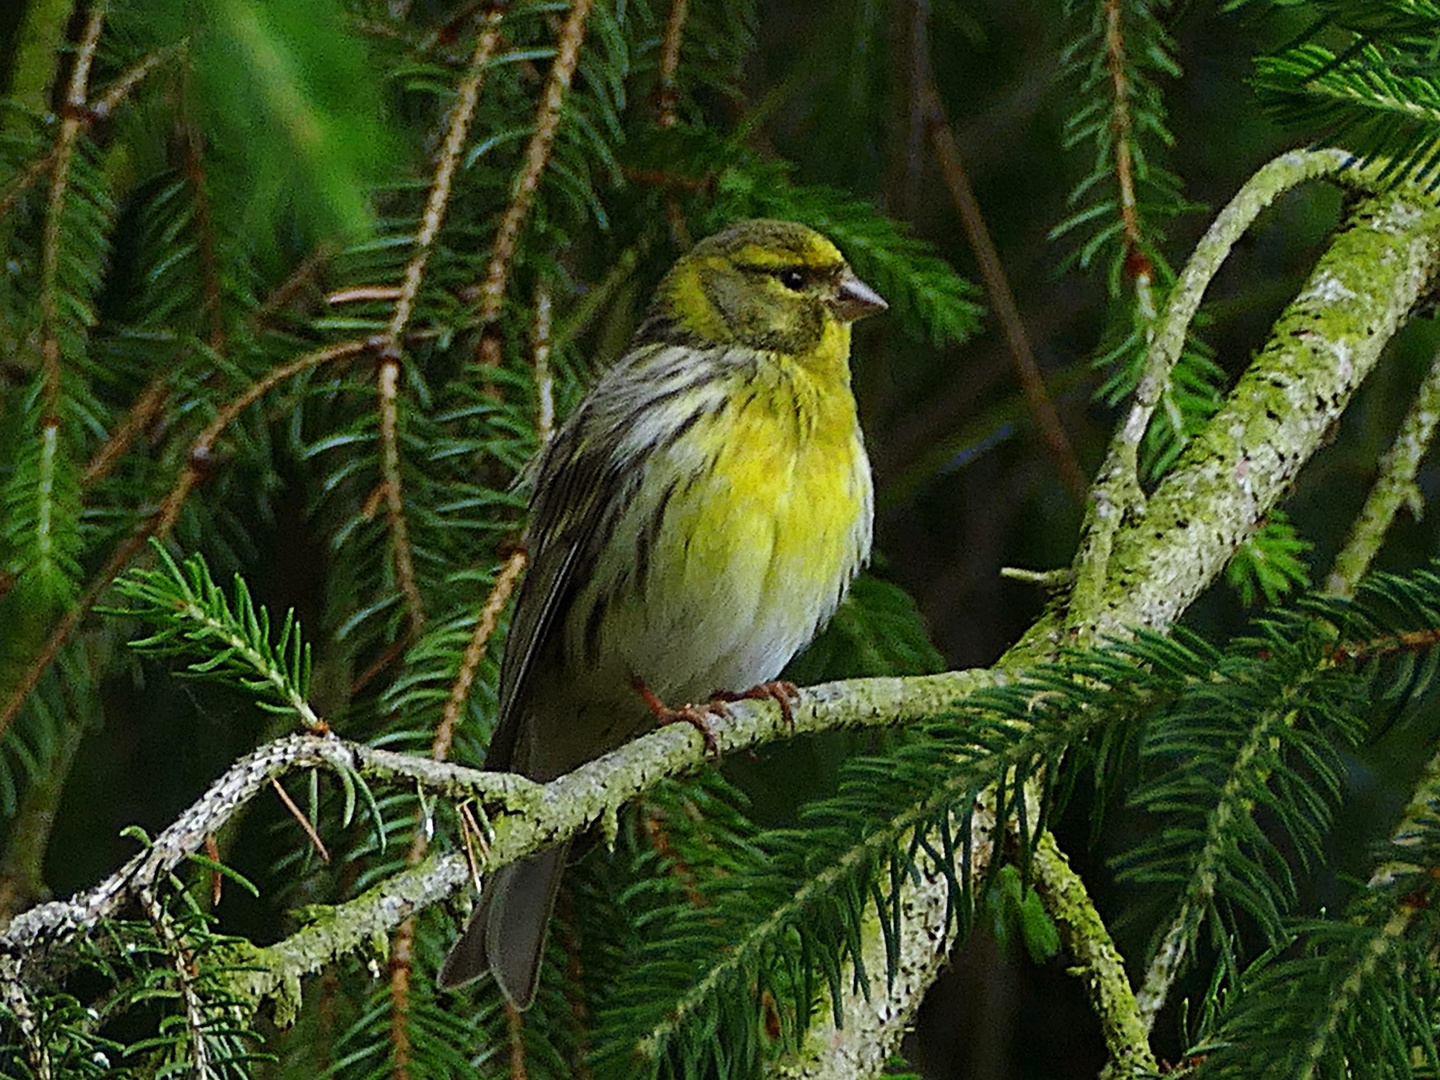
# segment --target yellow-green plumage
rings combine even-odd
[[[884,307],[884,302],[850,272],[837,248],[814,230],[787,222],[751,221],[700,242],[667,275],[630,351],[605,372],[537,461],[527,544],[532,566],[518,598],[502,666],[499,721],[485,765],[546,781],[619,746],[657,722],[631,685],[636,677],[672,706],[770,681],[831,615],[871,547],[872,484],[849,384],[850,321]],[[480,908],[439,976],[442,985],[457,985],[491,969],[508,999],[523,1008],[533,999],[547,924],[567,844],[498,871],[483,887]]]

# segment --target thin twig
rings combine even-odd
[[[69,182],[69,171],[76,141],[85,123],[89,76],[105,19],[105,5],[102,1],[92,7],[76,51],[64,105],[64,112],[56,142],[42,243],[39,295],[40,327],[39,333],[43,376],[44,425],[57,427],[60,423],[61,361],[58,327],[59,314],[57,293],[63,216]]]
[[[523,1037],[524,1023],[523,1015],[517,1007],[507,1000],[503,1004],[508,1039],[509,1055],[509,1080],[528,1080],[525,1045]]]
[[[1143,1023],[1123,960],[1087,890],[1083,879],[1075,872],[1049,831],[1041,835],[1032,852],[1034,887],[1059,931],[1063,946],[1073,962],[1072,973],[1080,976],[1101,1025],[1110,1058],[1103,1077],[1153,1076],[1159,1071],[1148,1041],[1149,1027]]]
[[[167,397],[169,372],[162,370],[155,375],[133,402],[125,418],[90,460],[81,478],[82,487],[107,476],[135,439],[147,429],[160,411]]]
[[[389,963],[389,991],[391,1004],[390,1023],[390,1050],[391,1064],[390,1075],[396,1080],[409,1080],[412,1045],[409,1029],[410,1007],[410,994],[415,934],[415,919],[411,917],[403,921],[392,936]]]
[[[454,732],[480,664],[487,650],[488,643],[495,630],[500,615],[508,601],[527,562],[526,552],[518,550],[511,554],[501,568],[483,605],[462,659],[459,671],[447,697],[441,721],[436,730],[431,749],[432,756],[438,761],[447,759]]]
[[[1132,141],[1133,125],[1130,103],[1130,85],[1125,69],[1126,62],[1121,0],[1105,0],[1105,26],[1106,66],[1111,78],[1112,100],[1110,124],[1115,154],[1114,161],[1123,239],[1125,247],[1124,266],[1135,285],[1142,315],[1148,323],[1156,315],[1151,285],[1154,267],[1144,249],[1136,191]]]
[[[319,270],[335,253],[322,244],[303,260],[265,299],[256,309],[251,320],[258,326],[265,326],[280,309],[290,302],[315,276]],[[384,299],[394,299],[392,294]]]
[[[391,538],[397,583],[404,598],[409,619],[409,636],[413,637],[423,626],[426,620],[424,605],[415,573],[404,503],[398,433],[398,381],[400,369],[400,352],[391,340],[382,351],[377,382],[377,391],[381,452],[381,488],[384,497],[387,525]]]
[[[223,318],[221,278],[200,133],[193,124],[186,124],[181,135],[186,175],[190,188],[195,217],[195,228],[198,255],[203,284],[203,314],[207,327],[207,344],[212,352],[221,353],[225,345],[225,330]]]
[[[481,29],[465,76],[457,88],[455,104],[451,107],[446,137],[435,170],[412,257],[407,265],[388,331],[392,339],[399,341],[411,317],[429,256],[442,224],[452,189],[453,178],[473,119],[486,69],[500,39],[500,27],[504,12],[504,4],[492,3],[481,18]]]
[[[203,1080],[212,1075],[209,1050],[205,1036],[209,1023],[205,1015],[204,1003],[194,984],[193,956],[175,926],[172,918],[149,886],[139,890],[138,898],[175,970],[178,990],[190,1035],[190,1058],[194,1080]]]
[[[662,42],[658,71],[657,125],[662,129],[672,128],[677,122],[677,75],[680,61],[684,30],[688,12],[688,0],[672,0],[670,12]]]
[[[474,115],[485,70],[498,42],[504,6],[493,3],[487,10],[465,78],[461,81],[416,238],[413,253],[406,267],[387,331],[388,343],[382,353],[377,382],[377,406],[379,414],[382,482],[397,581],[406,603],[410,638],[424,626],[426,615],[413,564],[413,555],[405,511],[398,436],[398,381],[401,357],[400,341],[412,315],[431,250],[442,225],[452,188],[453,177]]]
[[[1004,331],[1012,363],[1041,436],[1065,486],[1077,503],[1083,503],[1089,485],[1045,385],[1007,276],[965,172],[958,145],[946,117],[942,101],[932,79],[927,79],[924,88],[927,128],[943,174],[975,257],[993,309]]]
[[[534,129],[524,155],[524,163],[515,183],[512,197],[498,227],[485,280],[481,286],[478,319],[481,331],[478,361],[482,366],[495,367],[501,363],[502,347],[494,325],[499,317],[520,230],[533,204],[540,180],[548,161],[559,126],[564,100],[576,69],[592,0],[573,0],[569,15],[560,32],[555,56],[536,115]]]
[[[293,800],[278,779],[271,777],[271,784],[282,803],[301,827],[322,861],[327,864],[331,861],[327,848],[313,824]]]
[[[1401,506],[1408,506],[1418,520],[1423,508],[1423,498],[1415,480],[1419,465],[1428,450],[1440,419],[1440,352],[1437,352],[1398,431],[1395,441],[1379,462],[1377,479],[1356,519],[1327,579],[1326,590],[1336,596],[1350,597],[1377,554]]]

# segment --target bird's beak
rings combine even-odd
[[[848,267],[840,279],[837,294],[827,305],[840,321],[851,322],[867,316],[881,312],[888,308],[887,302],[872,288],[858,278]]]

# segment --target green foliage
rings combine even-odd
[[[1002,953],[1008,953],[1018,944],[1023,946],[1031,961],[1038,964],[1055,956],[1061,947],[1058,931],[1035,891],[1027,887],[1016,867],[1006,864],[1000,868],[985,896],[985,905],[990,929]]]
[[[1159,247],[1164,235],[1154,223],[1194,208],[1181,199],[1179,178],[1164,166],[1174,140],[1159,80],[1180,77],[1173,41],[1162,20],[1169,3],[1131,0],[1115,4],[1069,0],[1065,6],[1071,34],[1062,62],[1062,78],[1074,84],[1074,107],[1066,119],[1065,148],[1086,147],[1092,155],[1090,169],[1069,193],[1073,213],[1052,230],[1052,238],[1079,232],[1081,241],[1073,256],[1083,268],[1098,263],[1106,267],[1111,294],[1118,295],[1125,279],[1136,275],[1125,263],[1141,257],[1153,264],[1162,282],[1171,276]],[[1135,217],[1128,227],[1121,206],[1132,199]]]
[[[1262,598],[1268,604],[1275,604],[1297,587],[1307,587],[1310,581],[1306,559],[1314,545],[1300,537],[1283,511],[1275,511],[1237,551],[1225,571],[1226,582],[1236,590],[1243,604],[1248,607]]]
[[[108,614],[144,619],[155,624],[155,634],[130,641],[132,649],[160,656],[199,656],[185,667],[188,675],[229,681],[254,695],[256,705],[286,715],[296,714],[310,727],[315,721],[307,700],[311,667],[309,647],[303,641],[292,609],[281,624],[278,643],[272,640],[269,610],[255,605],[242,578],[235,576],[233,605],[211,577],[203,557],[195,554],[179,565],[161,543],[152,541],[151,548],[161,565],[157,570],[135,569],[115,584],[118,592],[132,603],[129,607],[106,610]]]
[[[918,4],[912,25],[863,0],[786,30],[799,7],[690,0],[676,41],[669,0],[596,1],[577,41],[561,44],[569,3],[440,6],[378,0],[109,2],[81,109],[60,108],[80,45],[72,40],[38,111],[6,100],[0,124],[0,702],[0,806],[16,831],[79,814],[87,842],[115,830],[83,789],[87,776],[194,764],[136,811],[169,818],[238,753],[218,716],[239,701],[268,709],[276,732],[326,719],[358,741],[478,765],[493,726],[507,608],[496,591],[524,520],[523,466],[543,437],[541,413],[563,418],[640,319],[655,281],[686,243],[741,216],[799,218],[829,233],[892,309],[869,326],[857,383],[881,480],[952,435],[958,410],[993,392],[1008,423],[1019,395],[972,347],[981,314],[943,201],[902,195],[931,173],[915,75],[932,66],[958,129],[994,108],[936,63],[956,40],[990,46],[968,9]],[[861,749],[839,769],[794,779],[779,811],[714,771],[647,790],[568,876],[537,1005],[517,1023],[488,985],[442,994],[432,980],[463,913],[415,911],[412,938],[377,939],[302,981],[294,1029],[253,1032],[252,1003],[232,997],[247,940],[284,940],[314,907],[330,909],[463,842],[459,808],[406,786],[292,775],[283,782],[332,855],[325,863],[288,813],[258,802],[163,887],[148,922],[111,922],[24,961],[25,1017],[5,998],[0,1070],[29,1077],[37,1038],[54,1076],[501,1077],[520,1058],[529,1077],[750,1076],[801,1041],[822,997],[888,986],[900,933],[899,891],[922,859],[943,865],[953,926],[985,925],[1052,956],[1056,930],[1026,883],[1030,846],[1088,775],[1112,805],[1161,824],[1118,859],[1156,946],[1171,940],[1217,987],[1192,1042],[1217,1072],[1404,1069],[1432,1058],[1431,827],[1425,816],[1382,856],[1407,867],[1320,911],[1307,886],[1328,866],[1351,752],[1434,677],[1438,585],[1423,572],[1385,580],[1353,606],[1303,597],[1229,641],[1183,635],[1060,655],[899,735],[846,734]],[[1048,215],[1069,195],[1062,270],[1103,268],[1112,306],[1108,330],[1062,322],[1075,297],[1033,317],[1038,351],[1066,364],[1101,340],[1102,403],[1119,407],[1135,386],[1176,255],[1160,227],[1192,209],[1171,166],[1171,86],[1182,77],[1169,4],[1073,3],[1054,50],[1066,146],[1086,158],[1073,184],[1056,155],[1010,161],[1024,123],[1005,126],[1003,182]],[[1397,159],[1392,171],[1434,178],[1429,7],[1324,3],[1313,28],[1257,63],[1259,93],[1285,122]],[[864,575],[790,678],[916,675],[945,667],[918,606],[899,584]],[[984,532],[1070,537],[1074,522],[1027,502],[1007,525],[1005,472],[962,531],[934,492],[957,470],[924,467],[926,506],[906,501],[879,529],[901,551],[897,518],[934,516],[945,545],[975,562],[938,567],[926,616],[1010,626],[1012,611],[967,607],[958,580],[992,578],[967,545]],[[1142,447],[1143,480],[1160,479],[1217,407],[1235,347],[1215,326],[1215,349],[1191,335]],[[1244,602],[1278,602],[1306,580],[1309,542],[1277,512],[1231,566]],[[89,848],[58,876],[45,829],[30,848],[7,835],[0,885],[95,877]],[[998,811],[993,837],[1014,859],[972,877],[977,800]],[[878,924],[889,949],[885,971],[860,963],[860,941]],[[553,102],[544,99],[553,65],[573,46],[578,65]],[[1002,109],[1010,122],[1047,90],[1027,57],[1029,91]],[[450,124],[471,116],[452,172],[440,172]],[[472,72],[476,41],[498,11],[497,52]],[[250,883],[207,910],[211,875]]]
[[[148,50],[185,42],[183,85],[187,118],[204,132],[217,178],[243,168],[246,182],[242,190],[216,184],[224,220],[263,243],[294,243],[275,227],[283,222],[309,241],[364,237],[373,224],[369,195],[388,176],[401,149],[384,119],[382,86],[375,80],[364,37],[354,32],[343,5],[333,0],[308,0],[304,4],[258,6],[238,0],[206,0],[196,4],[137,3],[118,12],[124,27]]]
[[[1309,27],[1281,52],[1256,58],[1256,92],[1278,121],[1317,140],[1351,148],[1363,164],[1383,158],[1383,174],[1416,180],[1433,190],[1440,182],[1440,82],[1435,69],[1434,27],[1440,7],[1432,3],[1391,0],[1380,3],[1359,3],[1354,0],[1326,0],[1308,7]]]

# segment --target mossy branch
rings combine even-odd
[[[1072,596],[1068,612],[1043,616],[997,665],[997,673],[1015,670],[1045,657],[1066,641],[1096,642],[1141,627],[1164,633],[1221,571],[1227,561],[1289,489],[1298,471],[1316,452],[1389,341],[1440,270],[1440,211],[1433,197],[1416,187],[1396,186],[1359,201],[1299,293],[1277,320],[1268,343],[1145,506],[1122,514],[1123,499],[1092,510],[1110,537],[1106,545],[1085,545],[1076,564],[1077,580],[1091,582]],[[852,988],[838,1004],[842,1030],[864,1029],[886,1055],[897,1047],[928,985],[891,987],[881,1001]],[[773,1075],[836,1078],[860,1075],[846,1046],[832,1046],[815,1026],[798,1056]],[[937,920],[907,929],[944,956],[956,937],[943,912]],[[1287,155],[1279,161],[1323,174],[1343,162],[1332,151],[1328,158]],[[1227,227],[1218,249],[1197,251],[1197,259],[1218,262],[1244,229]],[[902,887],[901,905],[922,910],[923,885],[907,881]],[[1131,1030],[1136,1016],[1102,1015],[1106,1032]],[[838,1006],[826,998],[817,1005],[816,1016],[825,1016]],[[1129,1011],[1135,999],[1119,997],[1106,1006]],[[881,931],[866,927],[865,949],[874,947]],[[1371,174],[1349,171],[1345,180],[1364,185]],[[1271,182],[1285,173],[1277,166]]]

